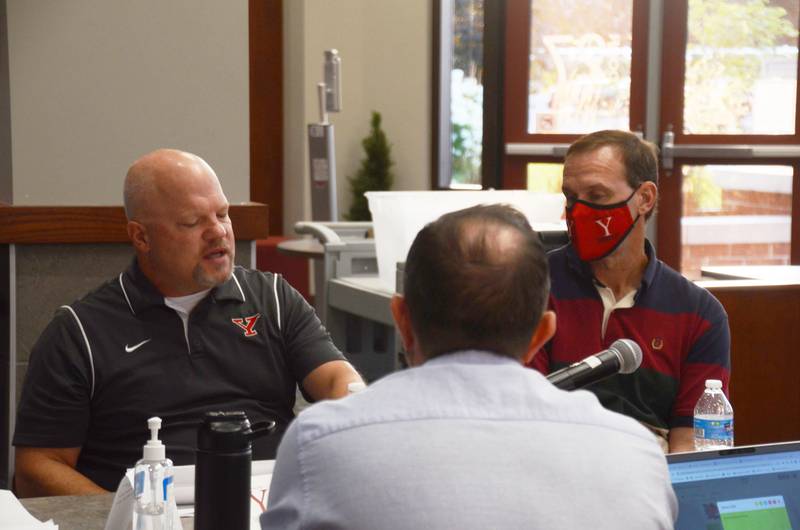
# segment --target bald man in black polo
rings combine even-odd
[[[333,344],[311,308],[280,276],[234,266],[234,239],[227,200],[212,168],[195,154],[163,149],[141,157],[129,170],[125,183],[127,228],[136,256],[128,269],[76,303],[61,307],[34,347],[20,403],[13,442],[16,447],[15,488],[20,496],[100,493],[116,487],[126,468],[134,464],[147,437],[146,418],[158,414],[164,421],[161,437],[176,465],[193,463],[197,426],[206,410],[244,410],[252,421],[274,419],[282,430],[291,421],[296,383],[313,400],[344,396],[348,383],[362,380]],[[273,458],[279,436],[256,445],[255,458]]]

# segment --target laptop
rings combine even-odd
[[[673,487],[679,503],[679,515],[675,526],[676,530],[800,530],[800,441],[763,445],[738,447],[722,450],[671,454],[666,457]]]

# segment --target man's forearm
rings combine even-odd
[[[334,399],[344,397],[348,394],[348,384],[352,382],[363,382],[362,378],[349,362],[343,361],[331,361],[318,367],[307,376],[303,381],[303,387],[308,394],[315,400],[328,399]]]
[[[331,382],[328,394],[328,397],[334,399],[344,397],[349,394],[348,387],[349,384],[355,382],[363,383],[363,380],[356,370],[348,365],[348,367],[337,372]]]
[[[692,427],[675,427],[670,430],[669,437],[669,453],[680,452],[685,452],[694,451],[694,432]]]
[[[56,459],[48,458],[38,454],[30,454],[31,448],[18,448],[14,485],[16,494],[19,498],[61,495],[86,495],[107,493],[107,491],[69,465]]]

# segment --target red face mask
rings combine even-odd
[[[604,258],[616,249],[625,239],[631,231],[639,216],[633,219],[627,204],[636,192],[635,190],[626,200],[611,205],[599,205],[576,199],[571,207],[566,208],[566,219],[571,242],[581,260],[586,261],[592,261]]]

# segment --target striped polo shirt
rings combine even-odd
[[[649,261],[631,307],[616,307],[609,316],[603,333],[604,305],[598,290],[599,282],[594,278],[589,264],[580,260],[570,244],[549,253],[551,284],[549,308],[557,313],[557,330],[555,335],[534,358],[530,365],[546,375],[608,348],[615,340],[626,338],[634,340],[642,348],[643,358],[640,368],[632,374],[617,374],[586,388],[594,392],[605,407],[660,429],[691,426],[694,406],[703,392],[706,379],[720,379],[727,394],[730,371],[730,338],[727,315],[718,300],[706,290],[696,285],[656,258],[654,247],[646,240],[645,249]]]

